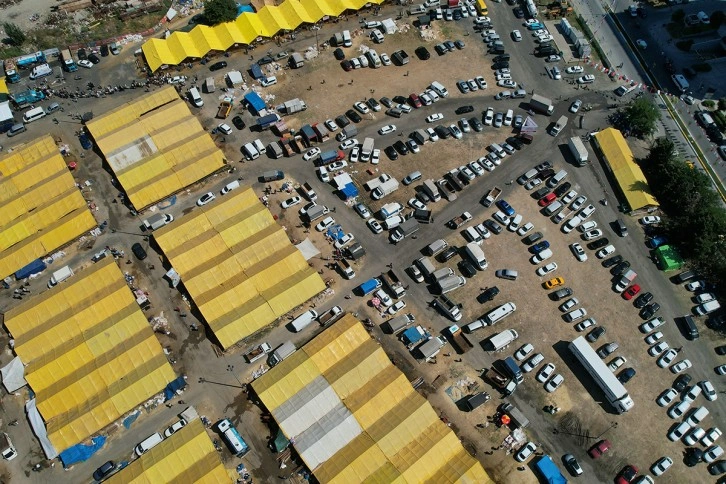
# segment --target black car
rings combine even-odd
[[[685,454],[684,462],[687,467],[693,467],[697,465],[703,461],[703,455],[704,453],[700,448],[691,447],[686,449]]]
[[[497,61],[499,62],[495,62],[492,66],[492,70],[504,69],[508,69],[509,67],[509,62],[505,61]]]
[[[398,140],[393,145],[396,150],[399,154],[404,155],[404,156],[408,154],[409,150],[407,146],[402,140]]]
[[[555,175],[555,171],[552,169],[543,169],[538,173],[537,177],[543,180],[543,181]]]
[[[480,121],[478,117],[473,117],[469,119],[469,123],[474,131],[479,132],[483,131],[484,126],[482,122]]]
[[[407,104],[408,100],[408,98],[401,95],[397,95],[393,97],[393,101],[398,104]]]
[[[608,238],[604,237],[601,238],[589,243],[587,246],[590,250],[596,250],[601,248],[604,247],[609,244],[609,242]]]
[[[464,42],[460,40],[456,40],[455,42],[454,40],[454,44],[457,49],[461,50],[465,48],[465,44]]]
[[[720,460],[709,465],[708,468],[708,472],[712,475],[716,476],[721,474],[726,473],[726,460]]]
[[[623,257],[621,255],[617,255],[606,259],[602,262],[603,267],[607,268],[615,265],[623,261]]]
[[[415,54],[417,55],[420,60],[426,60],[430,59],[430,53],[426,47],[424,46],[420,46],[415,50]]]
[[[245,123],[239,115],[238,116],[234,116],[232,120],[233,125],[239,130],[243,130],[246,126]]]
[[[458,9],[454,9],[452,13],[452,17],[454,21],[458,21],[462,19],[463,17],[461,10],[461,9],[456,8]]]
[[[384,149],[385,154],[389,157],[390,160],[394,161],[398,159],[398,154],[396,150],[393,146],[389,146]]]
[[[336,124],[341,128],[343,128],[349,125],[350,125],[350,121],[343,115],[341,115],[335,118],[335,120]]]
[[[455,256],[458,252],[457,248],[455,247],[450,246],[442,252],[437,256],[437,260],[440,262],[445,262],[449,260]]]
[[[505,141],[517,150],[521,150],[523,148],[523,144],[521,140],[515,137],[508,137]]]
[[[351,109],[345,112],[345,114],[349,119],[355,123],[358,123],[362,121],[361,117],[355,110]]]
[[[494,299],[494,297],[498,295],[500,291],[498,287],[494,286],[489,288],[488,288],[482,292],[478,297],[477,295],[477,301],[481,304],[485,303]]]
[[[525,14],[522,8],[521,7],[517,7],[513,9],[514,16],[519,19],[520,19],[524,18]]]
[[[611,274],[615,276],[620,276],[631,267],[629,261],[625,260],[624,260],[611,269]]]
[[[554,192],[557,197],[561,197],[569,191],[571,187],[572,186],[570,182],[566,182],[556,187],[558,188],[555,188]]]
[[[264,56],[257,61],[257,64],[260,66],[272,63],[276,60],[271,56],[267,55],[268,56]]]
[[[211,65],[209,68],[210,71],[215,71],[220,70],[224,68],[228,65],[226,61],[220,61]]]
[[[550,189],[546,187],[543,187],[531,193],[532,198],[534,198],[538,200],[550,193]]]
[[[93,476],[92,476],[94,480],[99,482],[110,476],[117,468],[116,463],[112,461],[108,461],[102,465],[94,471]]]
[[[88,56],[88,60],[94,64],[94,65],[100,63],[100,58],[94,53],[90,53]]]
[[[147,253],[146,252],[140,243],[134,243],[131,248],[133,253],[139,260],[143,260],[147,257]]]
[[[636,372],[636,370],[630,367],[628,367],[620,372],[617,376],[617,379],[623,384],[627,383],[628,382],[635,376]]]
[[[597,341],[606,331],[604,327],[600,326],[598,326],[592,330],[587,334],[586,338],[588,342],[593,343]]]
[[[652,301],[653,297],[654,297],[652,293],[650,292],[646,292],[641,294],[634,300],[634,306],[639,309],[642,308]]]
[[[340,64],[342,68],[346,71],[350,71],[353,69],[353,65],[351,61],[347,60],[342,60]]]
[[[100,47],[100,52],[102,57],[105,57],[109,55],[109,48],[107,44],[102,44]]]
[[[470,105],[465,105],[467,106],[462,106],[456,109],[455,112],[458,115],[470,113],[474,111],[474,107]]]
[[[439,126],[436,126],[435,130],[438,136],[442,139],[446,139],[450,137],[451,135],[449,128],[442,125],[437,125]]]
[[[677,392],[681,392],[689,385],[692,380],[692,375],[685,373],[678,376],[674,381],[672,388],[676,390]]]
[[[722,345],[715,348],[715,350],[716,354],[721,355],[721,356],[726,355],[726,345]]]
[[[565,287],[558,290],[552,293],[551,294],[551,298],[556,301],[562,300],[566,297],[570,296],[573,294],[573,290],[569,287]]]
[[[458,263],[458,267],[460,271],[465,277],[470,278],[474,277],[476,275],[477,271],[473,265],[467,260],[463,260]]]
[[[483,222],[486,227],[492,232],[497,235],[501,233],[502,232],[502,228],[496,221],[489,219],[488,219]]]
[[[527,245],[529,245],[533,244],[543,238],[543,234],[542,233],[538,231],[531,234],[522,239],[522,242]]]
[[[660,304],[656,302],[646,305],[640,312],[640,317],[645,320],[649,319],[655,315],[660,309]]]
[[[338,61],[345,59],[345,54],[343,50],[339,48],[336,48],[333,53],[336,60],[340,60]]]
[[[379,102],[387,108],[391,108],[393,105],[392,100],[387,97],[382,97]]]
[[[371,109],[375,111],[379,111],[380,109],[380,105],[376,99],[374,98],[369,98],[366,102],[366,103]]]
[[[87,60],[87,54],[85,49],[83,48],[79,48],[77,52],[77,56],[79,60]]]
[[[552,165],[551,161],[545,161],[533,167],[540,173],[543,172],[543,171],[553,169],[553,165]]]

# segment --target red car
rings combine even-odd
[[[635,478],[637,476],[638,470],[635,466],[631,465],[626,465],[620,472],[617,477],[615,481],[618,484],[628,484],[632,482]]]
[[[546,207],[547,206],[556,200],[557,197],[555,193],[549,193],[542,198],[538,201],[538,205],[542,207]]]
[[[601,456],[609,451],[611,444],[609,440],[605,439],[601,440],[588,450],[588,453],[592,459],[597,459]]]
[[[630,300],[640,292],[641,288],[638,284],[634,284],[626,289],[623,293],[622,296],[625,300]]]
[[[414,93],[411,93],[409,97],[409,102],[413,107],[418,109],[422,107],[422,103],[418,95]]]

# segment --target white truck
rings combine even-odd
[[[272,348],[269,343],[264,342],[250,349],[243,355],[245,359],[248,363],[252,363],[262,358],[267,354],[271,352]]]
[[[415,233],[419,231],[420,226],[418,220],[414,218],[406,219],[402,224],[392,230],[391,233],[390,238],[393,243],[397,243],[401,242],[404,238]]]
[[[488,341],[490,350],[497,351],[509,345],[518,338],[518,333],[512,329],[508,329],[494,335],[490,337]]]
[[[440,294],[445,294],[461,287],[466,284],[466,280],[464,277],[455,275],[450,275],[438,281],[438,289]]]
[[[152,216],[142,222],[144,230],[156,230],[172,222],[175,218],[170,214],[165,214],[159,213]]]
[[[2,432],[4,433],[0,433],[0,452],[3,458],[8,461],[12,460],[17,457],[18,454],[14,446],[7,433]]]
[[[366,162],[370,160],[374,149],[374,142],[373,138],[366,137],[363,142],[361,149],[361,161]]]
[[[581,138],[577,137],[571,137],[568,141],[568,147],[576,162],[579,166],[583,166],[587,163],[589,154]]]
[[[584,337],[580,336],[569,344],[569,349],[602,390],[609,402],[618,413],[623,413],[633,408],[634,404],[626,389],[613,373],[596,353]]]
[[[565,127],[567,125],[568,119],[565,115],[559,117],[559,118],[550,129],[550,134],[554,137],[556,137]]]
[[[426,362],[435,357],[447,343],[446,339],[440,336],[436,336],[431,338],[419,346],[417,349]]]
[[[378,200],[396,191],[399,187],[399,182],[395,178],[391,178],[383,183],[373,190],[371,196],[374,200]]]
[[[434,202],[438,202],[441,198],[441,195],[433,180],[429,179],[425,180],[422,186],[424,191]]]
[[[379,176],[370,180],[363,185],[367,190],[371,191],[375,189],[385,182],[391,179],[391,176],[385,173],[384,173]]]
[[[287,341],[280,346],[273,352],[268,361],[270,366],[274,366],[278,364],[290,356],[296,351],[296,347],[291,341]]]

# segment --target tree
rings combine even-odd
[[[710,18],[710,24],[716,29],[722,25],[726,19],[726,13],[722,10],[717,10],[713,12]]]
[[[206,0],[204,4],[204,15],[205,19],[209,25],[215,25],[234,20],[237,16],[237,6],[235,0]]]
[[[656,131],[657,123],[661,117],[660,112],[653,101],[645,97],[640,97],[633,102],[622,112],[623,116],[623,120],[626,128],[630,130],[631,134],[639,138],[652,135]]]
[[[16,24],[7,22],[3,24],[3,28],[9,40],[11,45],[17,46],[21,46],[26,40],[26,36],[22,30]]]
[[[682,24],[685,18],[686,14],[684,10],[682,9],[677,9],[671,16],[671,21],[678,24]]]

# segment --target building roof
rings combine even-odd
[[[0,206],[0,278],[7,276],[36,259],[43,257],[98,225],[87,205],[53,139],[49,136],[44,136],[17,148],[13,152],[0,157]]]
[[[211,51],[225,51],[236,44],[249,44],[259,37],[272,38],[282,30],[293,31],[303,23],[314,24],[326,16],[336,17],[346,10],[357,10],[368,4],[381,4],[384,0],[284,0],[280,5],[265,5],[256,13],[244,12],[234,20],[211,27],[199,24],[189,32],[175,31],[167,39],[150,39],[142,45],[144,56],[152,72],[164,65],[177,65],[189,58],[201,58]]]
[[[140,97],[88,122],[87,127],[134,207],[139,211],[193,184],[225,166],[224,154],[216,146],[214,142],[171,85]]]
[[[133,484],[171,482],[198,483],[221,483],[228,484],[235,481],[220,461],[219,455],[199,418],[191,421],[184,427],[115,474],[105,482],[114,483]]]
[[[478,461],[466,452],[454,432],[442,422],[427,400],[415,391],[403,373],[393,365],[381,347],[373,340],[359,321],[347,313],[337,322],[253,383],[254,390],[275,419],[285,436],[292,441],[295,449],[320,482],[348,483],[353,482],[454,482],[493,483]]]
[[[144,401],[163,390],[166,385],[176,377],[145,316],[140,309],[115,261],[111,258],[106,258],[63,283],[22,303],[5,314],[5,324],[15,341],[14,350],[26,366],[25,378],[35,394],[39,411],[45,422],[50,441],[57,450],[61,451],[82,441],[112,423]]]
[[[284,229],[276,223],[268,209],[261,203],[253,190],[247,187],[235,190],[211,203],[193,211],[178,221],[154,232],[155,239],[169,261],[180,276],[186,289],[220,343],[225,349],[266,326],[325,289],[325,284],[316,271],[310,267],[301,253],[291,243]]]
[[[655,198],[651,195],[648,183],[641,169],[635,162],[631,151],[625,139],[619,130],[612,128],[606,128],[595,135],[596,141],[611,170],[627,200],[631,210],[636,210],[646,207],[659,205]]]

